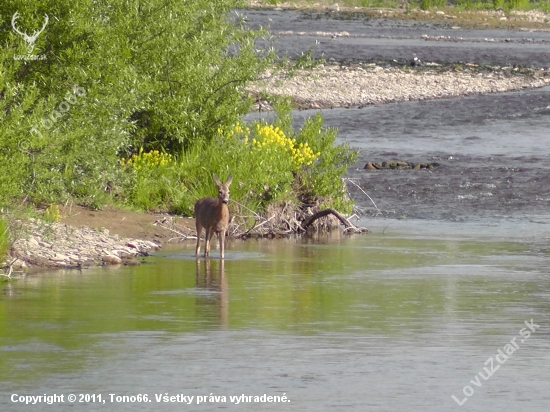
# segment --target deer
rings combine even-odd
[[[215,232],[219,241],[220,259],[224,259],[224,244],[225,236],[229,222],[229,210],[227,205],[230,193],[229,189],[232,179],[231,173],[223,185],[215,174],[213,174],[213,179],[218,189],[218,198],[208,197],[199,199],[194,206],[195,217],[196,221],[197,239],[195,254],[198,259],[200,250],[200,239],[203,227],[205,230],[205,246],[204,257],[209,256],[210,250],[210,242]]]
[[[49,21],[49,18],[47,14],[45,14],[45,21],[41,29],[36,31],[30,36],[23,32],[17,29],[16,24],[17,19],[18,21],[19,15],[17,11],[16,11],[12,18],[12,26],[15,32],[21,35],[27,43],[27,50],[30,55],[34,49],[34,44],[37,38],[44,30]]]

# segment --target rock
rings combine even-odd
[[[102,257],[102,261],[106,264],[108,264],[117,265],[122,263],[122,259],[117,256],[111,255],[105,255]]]
[[[140,266],[141,263],[136,259],[132,258],[125,258],[127,259],[123,259],[122,262],[125,266]]]
[[[416,56],[414,56],[412,60],[410,62],[410,66],[413,67],[419,67],[424,66],[424,63]]]
[[[369,162],[365,165],[364,169],[371,170],[388,169],[393,170],[399,170],[403,169],[406,170],[432,169],[436,167],[440,166],[440,164],[435,162],[433,163],[422,163],[414,164],[414,163],[397,160],[391,161],[386,161],[379,163],[375,163]]]
[[[112,235],[106,230],[97,231],[85,226],[75,228],[59,222],[50,223],[35,219],[27,219],[23,224],[26,233],[30,234],[27,239],[17,239],[12,246],[11,254],[22,258],[15,263],[23,268],[28,266],[57,267],[65,268],[107,264],[122,264],[122,258],[126,258],[130,265],[137,264],[134,257],[147,255],[149,251],[159,249],[159,245],[153,242],[135,239],[124,239],[117,235]]]
[[[56,262],[68,262],[71,260],[68,256],[58,253],[57,253],[52,257],[49,259]]]
[[[16,259],[11,265],[14,270],[20,270],[25,269],[28,267],[25,261],[18,259]]]
[[[142,242],[150,248],[154,250],[158,250],[160,246],[157,244],[153,242],[149,241],[144,241]]]

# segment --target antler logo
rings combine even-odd
[[[16,22],[19,17],[18,11],[17,13],[16,11],[12,18],[12,26],[15,32],[21,35],[27,43],[27,48],[28,54],[32,53],[34,49],[35,42],[38,37],[44,30],[49,21],[49,18],[47,14],[45,14],[45,20],[44,24],[40,30],[36,31],[30,36],[23,32],[19,30],[16,26]]]

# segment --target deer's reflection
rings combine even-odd
[[[222,328],[226,328],[228,324],[228,292],[227,281],[224,271],[224,260],[217,260],[212,263],[210,259],[196,260],[196,289],[208,292],[202,295],[200,293],[197,297],[197,306],[203,309],[207,312],[209,317],[213,317],[218,320],[219,324]]]

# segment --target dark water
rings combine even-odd
[[[447,63],[468,62],[503,66],[515,65],[537,67],[550,67],[550,32],[497,30],[493,29],[481,30],[463,30],[452,24],[437,24],[383,19],[361,18],[346,20],[332,13],[307,13],[292,11],[247,10],[243,12],[252,28],[269,27],[273,34],[290,31],[304,33],[308,35],[284,34],[270,42],[278,51],[294,57],[312,48],[315,57],[333,58],[338,61],[389,62],[395,60],[408,63],[415,54],[424,61],[443,64]],[[331,38],[317,35],[316,32],[329,32],[333,33],[348,32],[350,36]],[[427,41],[422,38],[423,34],[433,38],[443,36],[451,38],[444,41]]]
[[[550,225],[550,136],[548,129],[550,122],[550,87],[529,91],[418,102],[408,102],[357,109],[336,109],[322,111],[327,125],[339,128],[339,138],[360,150],[360,162],[348,173],[373,199],[384,216],[465,221],[479,220],[498,221],[505,219],[518,219],[523,222],[535,221]],[[441,166],[431,170],[390,170],[370,171],[362,169],[368,161],[378,162],[397,159],[418,163],[437,162]],[[369,208],[368,214],[377,213],[369,199],[350,184],[350,190],[360,205]],[[296,112],[297,124],[313,112]]]
[[[359,162],[348,171],[348,177],[370,196],[375,204],[353,184],[348,184],[348,189],[358,206],[362,207],[367,216],[382,218],[399,218],[491,223],[516,222],[518,231],[526,229],[522,225],[550,225],[550,136],[548,129],[550,122],[550,87],[532,90],[415,102],[405,102],[359,108],[321,110],[326,126],[338,128],[338,143],[346,142],[359,151]],[[391,160],[400,160],[416,163],[436,163],[440,166],[429,170],[363,170],[367,162],[379,163]],[[294,111],[295,126],[300,127],[304,120],[318,111],[312,110]],[[273,113],[251,114],[249,120],[260,118],[271,119]]]
[[[550,92],[549,88],[516,93],[323,111],[327,125],[339,127],[339,139],[361,149],[360,161],[348,175],[373,198],[379,210],[360,191],[349,188],[368,216],[359,223],[371,228],[372,234],[264,241],[229,242],[224,265],[218,259],[194,261],[192,244],[166,248],[139,267],[112,267],[31,275],[0,287],[0,411],[114,410],[272,411],[549,411],[550,318],[549,143]],[[434,170],[365,171],[362,164],[394,159],[442,164]],[[63,395],[63,402],[22,405],[20,396]],[[260,396],[265,394],[289,402],[255,403],[253,398],[233,400],[229,396]],[[178,402],[176,396],[195,396],[190,404]],[[295,112],[297,124],[312,112]],[[163,395],[174,396],[173,402],[163,402]],[[508,352],[506,360],[498,351]]]
[[[550,166],[550,87],[537,90],[417,102],[406,102],[362,108],[322,110],[326,125],[338,128],[340,140],[360,149],[360,161],[348,174],[376,202],[377,210],[367,197],[352,185],[348,187],[359,205],[367,208],[366,215],[379,217],[493,222],[514,219],[521,224],[532,223],[549,224],[550,188],[549,170]],[[276,42],[277,50],[297,55],[319,40],[317,51],[337,60],[355,59],[360,61],[409,59],[415,53],[424,60],[448,63],[459,61],[492,64],[521,64],[550,67],[550,32],[532,32],[497,30],[471,30],[453,29],[453,22],[446,25],[419,22],[364,18],[342,19],[340,14],[258,10],[245,11],[251,27],[268,26],[275,32],[298,31],[313,34],[318,31],[335,32],[347,31],[352,36],[334,39],[311,36],[283,35]],[[368,161],[379,162],[397,159],[412,162],[437,162],[441,167],[428,171],[363,171],[363,167]],[[421,35],[462,37],[461,42],[427,42],[421,39]],[[295,113],[297,126],[314,111],[304,111]],[[495,44],[483,42],[485,38],[495,39]]]

